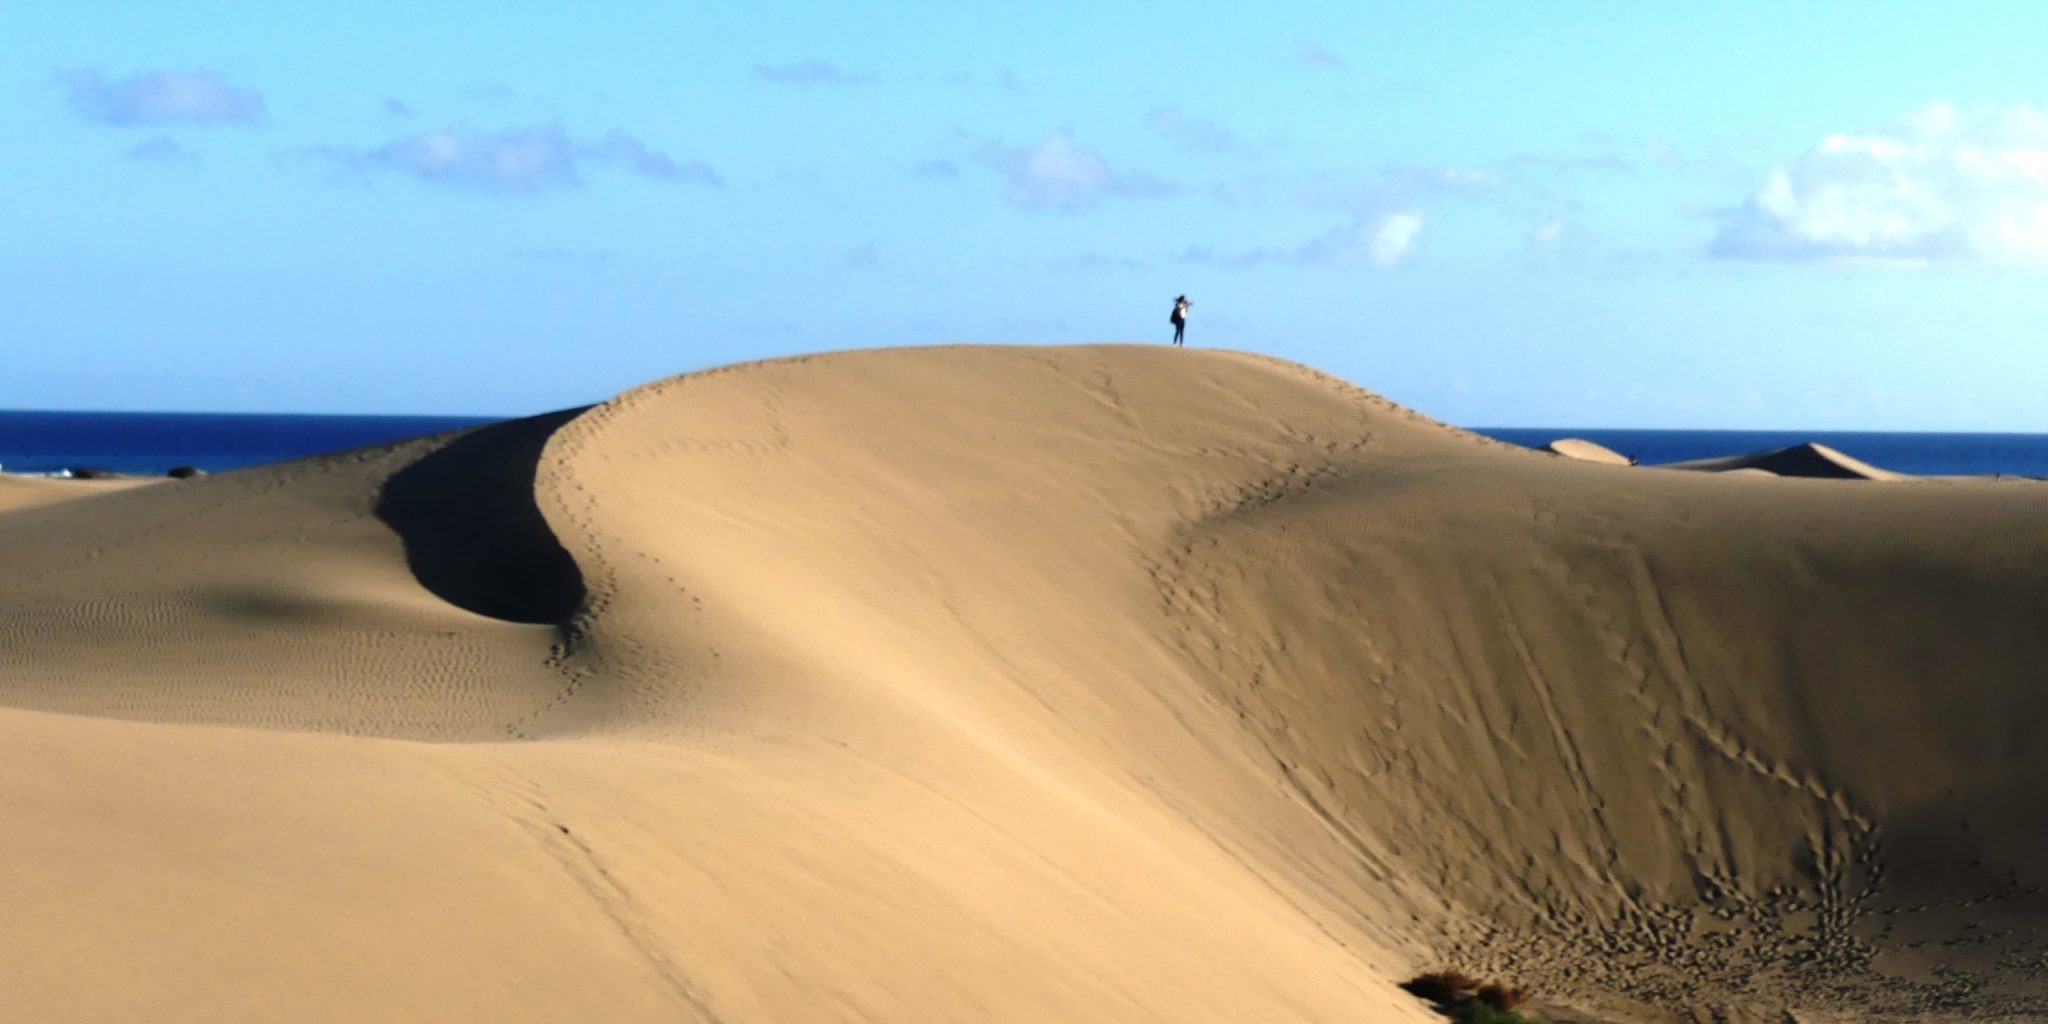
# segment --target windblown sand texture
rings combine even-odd
[[[1250,355],[1134,347],[901,349],[784,360],[663,380],[593,408],[371,449],[0,513],[0,1021],[1162,1021],[1430,1021],[1430,1011],[1394,986],[1417,970],[1452,967],[1529,987],[1556,1021],[2028,1018],[2044,1005],[2048,668],[2048,492],[2026,484],[1891,484],[1616,470],[1483,441],[1298,366]]]

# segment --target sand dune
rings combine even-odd
[[[30,476],[10,473],[0,473],[0,512],[112,492],[157,482],[153,479],[129,478],[79,480]]]
[[[1624,466],[1633,464],[1628,457],[1595,442],[1577,438],[1561,438],[1549,442],[1543,449],[1552,453],[1581,461]]]
[[[1907,479],[1908,475],[1882,469],[1856,459],[1826,445],[1810,442],[1765,452],[1668,464],[1664,468],[1712,472],[1756,471],[1777,476],[1829,479],[1893,480]]]
[[[1426,1021],[1433,1015],[1394,983],[1446,965],[1523,983],[1555,1020],[1953,1019],[2034,1013],[2045,991],[2044,712],[2044,493],[2032,487],[1904,482],[1892,487],[1613,471],[1482,440],[1295,365],[1236,353],[1089,347],[898,349],[783,360],[663,380],[582,412],[0,513],[0,861],[12,882],[0,929],[0,1019],[51,1021]]]

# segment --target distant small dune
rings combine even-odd
[[[1884,480],[1911,479],[1910,475],[1883,469],[1854,458],[1826,445],[1810,442],[1764,452],[1675,463],[1662,468],[1708,472],[1725,472],[1737,470],[1758,470],[1778,476],[1825,479]]]
[[[1632,465],[1633,461],[1628,457],[1592,441],[1576,438],[1561,438],[1549,442],[1543,449],[1554,454],[1581,461],[1624,466]]]

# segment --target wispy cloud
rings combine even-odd
[[[1425,225],[1420,211],[1407,210],[1383,214],[1358,213],[1328,232],[1289,248],[1258,248],[1234,252],[1220,252],[1211,247],[1193,247],[1182,253],[1181,262],[1235,269],[1252,269],[1269,266],[1317,268],[1341,268],[1366,267],[1387,270],[1407,260]]]
[[[600,162],[613,162],[624,166],[634,173],[657,180],[722,186],[725,182],[708,165],[697,161],[679,162],[666,154],[650,149],[641,139],[615,128],[594,144],[582,148],[579,155]]]
[[[960,174],[960,167],[950,160],[932,160],[919,163],[913,167],[913,173],[919,177],[938,180],[957,178]]]
[[[197,158],[173,138],[161,135],[153,137],[130,148],[125,152],[128,158],[139,161],[161,163],[177,163],[196,159]]]
[[[216,71],[148,71],[115,80],[94,69],[61,72],[56,78],[74,112],[91,123],[118,126],[141,126],[179,124],[253,124],[265,118],[265,100],[258,90],[232,86]]]
[[[1212,120],[1188,115],[1178,104],[1154,107],[1145,116],[1145,125],[1177,146],[1187,151],[1224,155],[1249,156],[1256,152],[1233,133]]]
[[[1938,102],[1889,127],[1864,133],[1829,135],[1803,154],[1772,169],[1757,192],[1742,206],[1725,212],[1709,251],[1718,258],[1790,261],[1841,260],[2048,262],[2048,112],[2024,106],[2001,112],[1965,112]]]
[[[395,116],[409,118],[415,116],[415,112],[409,105],[395,98],[389,98],[384,101],[383,106],[386,112]]]
[[[1077,144],[1069,132],[1055,131],[1030,148],[995,150],[988,159],[1006,173],[1004,200],[1013,206],[1029,209],[1072,211],[1095,206],[1103,197],[1142,198],[1171,194],[1176,188],[1145,173],[1115,172],[1097,152]]]
[[[1304,206],[1342,213],[1342,220],[1325,232],[1294,245],[1233,249],[1212,245],[1191,246],[1180,255],[1181,262],[1237,269],[1277,266],[1306,268],[1319,267],[1388,269],[1410,261],[1423,232],[1430,203],[1464,201],[1498,192],[1503,182],[1491,172],[1457,168],[1406,167],[1385,171],[1372,178],[1323,180],[1297,188],[1293,200]]]
[[[366,150],[349,147],[329,147],[320,153],[351,169],[367,172],[397,172],[436,184],[492,191],[528,193],[579,184],[574,145],[558,127],[531,127],[492,133],[449,131],[417,134]]]
[[[680,162],[649,147],[632,135],[616,130],[595,141],[578,141],[556,126],[541,125],[494,132],[451,130],[416,134],[369,149],[343,146],[320,147],[312,152],[343,167],[363,173],[399,173],[432,184],[496,193],[527,194],[580,185],[582,168],[591,164],[616,166],[645,177],[664,181],[719,185],[723,182],[711,168],[700,162]]]
[[[1305,38],[1297,39],[1292,49],[1293,58],[1299,63],[1312,68],[1333,69],[1341,69],[1348,66],[1348,62],[1313,40]]]
[[[849,73],[822,59],[812,57],[792,63],[781,65],[756,64],[753,70],[758,77],[770,82],[781,84],[846,86],[870,84],[876,80],[870,75]]]

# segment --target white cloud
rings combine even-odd
[[[88,122],[120,126],[180,124],[244,124],[262,121],[266,105],[260,91],[230,86],[220,73],[208,71],[149,71],[114,80],[96,70],[77,70],[60,73],[57,78],[74,110]]]
[[[1553,245],[1561,240],[1566,232],[1566,225],[1562,219],[1553,219],[1533,229],[1529,237],[1530,244],[1541,247]]]
[[[1423,227],[1423,221],[1419,215],[1412,213],[1399,213],[1387,217],[1371,235],[1367,248],[1367,254],[1372,266],[1383,268],[1391,267],[1399,263],[1407,254]]]
[[[1791,161],[1773,168],[1755,195],[1741,207],[1727,213],[1709,251],[1721,258],[1771,260],[1865,259],[1927,261],[2048,262],[2048,113],[2025,107],[1999,113],[1965,113],[1945,104],[1932,104],[1888,129],[1859,134],[1832,135]]]
[[[1219,253],[1209,248],[1194,247],[1181,255],[1182,262],[1236,269],[1250,269],[1273,265],[1299,267],[1354,267],[1363,265],[1378,269],[1390,269],[1408,258],[1425,225],[1421,212],[1412,210],[1389,213],[1358,213],[1331,231],[1289,249],[1262,248],[1233,253]]]
[[[1031,148],[999,151],[991,159],[1008,174],[1003,199],[1012,205],[1029,209],[1076,210],[1092,206],[1102,197],[1147,197],[1169,194],[1174,188],[1145,174],[1114,173],[1098,153],[1077,144],[1069,133],[1056,130]]]
[[[457,130],[421,133],[366,150],[353,147],[324,147],[314,152],[356,171],[401,173],[429,183],[503,193],[530,193],[579,185],[584,163],[620,165],[631,172],[660,180],[718,185],[723,183],[710,167],[698,162],[681,162],[651,149],[634,136],[615,130],[595,142],[579,142],[555,126],[535,126],[488,133]]]

